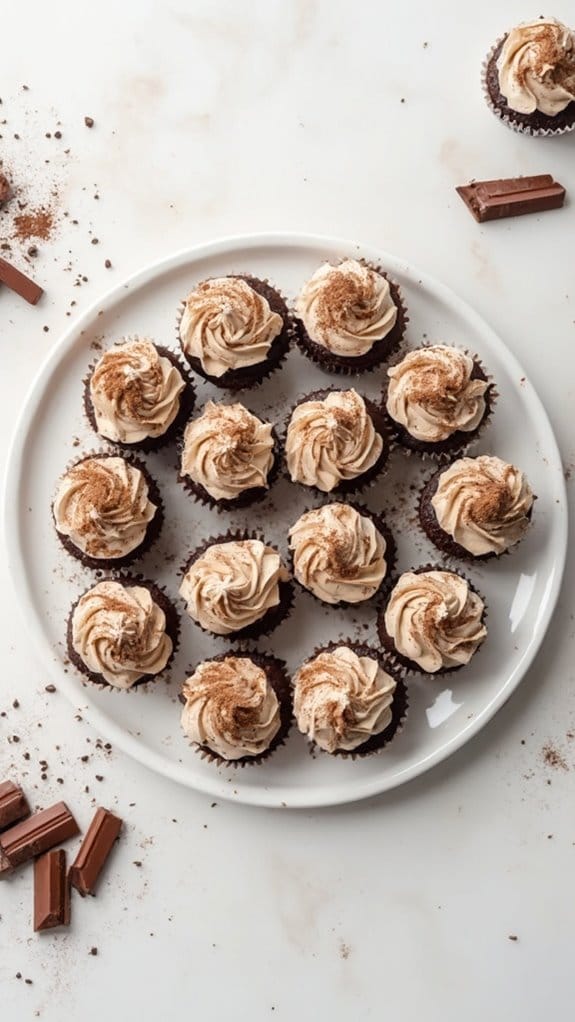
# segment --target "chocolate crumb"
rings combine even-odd
[[[22,977],[21,971],[16,973],[16,978],[19,979],[23,978]]]
[[[98,948],[96,947],[92,947],[90,950],[89,954],[92,956],[97,956],[98,954]]]
[[[135,866],[139,868],[142,867],[142,862],[138,860],[134,860],[133,863]]]
[[[25,981],[26,984],[28,985],[32,985],[33,983],[33,982],[30,978],[26,978]]]
[[[18,709],[20,706],[18,699],[14,699],[12,705],[14,709]]]
[[[102,782],[104,779],[102,775],[95,775],[95,779],[99,782]]]
[[[54,136],[56,139],[60,139],[62,138],[62,134],[61,131],[57,130],[59,131],[54,132]]]
[[[517,942],[518,940],[518,936],[516,935],[509,935],[508,938],[510,941]]]
[[[12,190],[9,182],[5,175],[0,173],[0,205],[6,202],[11,198],[12,194]]]
[[[14,734],[12,737],[12,741],[15,743],[19,743],[20,739],[18,735]]]
[[[91,240],[91,244],[93,245],[97,245],[99,243],[99,239],[97,238],[92,238]]]
[[[104,264],[105,266],[105,268],[110,269],[112,266],[112,264],[110,260],[108,259],[106,259]]]
[[[54,684],[49,684],[45,686],[45,690],[46,692],[51,694],[56,692],[56,688]]]
[[[92,117],[86,116],[85,115],[84,122],[86,127],[91,128],[94,126],[94,121]]]

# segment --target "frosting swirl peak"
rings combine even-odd
[[[386,729],[392,720],[391,706],[396,685],[395,679],[382,669],[375,656],[359,655],[349,646],[342,645],[322,652],[302,665],[294,676],[294,708],[298,729],[320,748],[330,753],[338,751],[352,751]]]
[[[215,499],[234,500],[247,490],[254,488],[267,488],[269,474],[274,463],[274,443],[271,424],[263,422],[250,412],[241,404],[226,405],[208,401],[201,416],[190,421],[185,431],[181,465],[183,473],[199,484]]]
[[[190,740],[210,749],[222,758],[231,761],[246,757],[256,757],[267,751],[280,728],[281,722],[278,698],[263,669],[247,656],[230,656],[201,663],[183,686],[185,702],[181,721],[184,732]]]
[[[562,112],[575,98],[575,33],[556,19],[546,18],[519,25],[510,31],[505,39],[497,61],[499,87],[510,108],[521,114],[531,114],[537,111],[552,117]]]

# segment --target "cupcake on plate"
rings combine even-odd
[[[252,638],[271,632],[287,615],[291,607],[292,589],[289,574],[276,550],[262,540],[240,533],[229,533],[225,536],[210,540],[194,552],[185,567],[179,593],[185,602],[188,615],[205,631],[230,638]]]
[[[279,464],[278,442],[272,425],[261,420],[240,403],[229,405],[208,401],[201,415],[189,422],[185,430],[181,454],[180,478],[186,488],[202,501],[212,506],[227,509],[245,507],[265,497],[278,472]]]
[[[292,412],[287,429],[285,444],[285,454],[289,475],[292,481],[325,493],[349,493],[360,490],[374,480],[386,464],[389,454],[389,443],[385,417],[378,407],[351,388],[350,390],[322,390],[311,393],[298,402]]]
[[[118,455],[96,454],[87,456],[69,467],[60,479],[52,508],[56,530],[63,545],[69,553],[90,568],[116,568],[131,563],[148,549],[159,534],[163,519],[163,508],[158,487],[143,464],[135,459]]]
[[[290,727],[292,716],[289,682],[284,662],[275,657],[252,651],[243,651],[232,654],[222,654],[199,664],[184,684],[180,697],[183,707],[181,723],[184,734],[198,749],[203,756],[215,762],[241,766],[258,764],[264,761],[284,742]]]
[[[304,513],[290,529],[289,539],[294,575],[300,584],[322,602],[333,605],[356,605],[370,600],[380,592],[384,581],[393,569],[395,558],[395,544],[389,528],[381,517],[360,506],[341,502],[331,503]]]
[[[383,272],[355,259],[346,259],[335,265],[325,262],[304,285],[296,301],[297,338],[301,348],[314,362],[329,371],[357,373],[372,369],[383,362],[399,346],[405,329],[406,317],[399,289]]]
[[[506,125],[514,130],[534,136],[562,134],[575,129],[575,32],[554,18],[540,18],[516,26],[495,44],[483,67],[483,84],[485,97],[490,108]]]
[[[278,366],[286,354],[290,343],[291,325],[286,304],[282,296],[266,281],[247,275],[232,275],[209,279],[197,285],[188,295],[178,312],[178,334],[184,355],[195,372],[219,387],[237,390],[257,385]]]
[[[485,639],[487,632],[484,622],[485,614],[484,602],[465,577],[455,572],[432,567],[425,567],[403,573],[392,590],[385,610],[380,612],[378,620],[378,633],[382,644],[406,669],[427,674],[438,675],[458,670],[469,663]]]
[[[469,560],[484,560],[502,555],[514,547],[523,537],[529,528],[535,499],[529,483],[521,470],[495,456],[484,455],[474,458],[462,458],[436,473],[426,484],[421,494],[419,509],[419,517],[422,528],[435,545],[446,554]]]
[[[403,679],[396,666],[390,663],[377,651],[368,646],[346,640],[317,650],[297,671],[293,679],[294,711],[298,729],[315,747],[333,755],[359,757],[381,751],[392,739],[402,725],[407,711],[407,695]]]
[[[189,417],[193,406],[194,392],[176,355],[164,347],[156,345],[147,337],[130,337],[122,339],[104,353],[91,369],[85,384],[85,409],[92,428],[102,437],[122,447],[147,451],[158,449],[171,440]]]
[[[166,669],[172,658],[178,641],[178,616],[170,600],[154,583],[130,577],[100,581],[82,595],[72,608],[68,622],[68,654],[72,663],[93,682],[115,689],[130,689],[147,681],[154,680]]]
[[[493,387],[478,359],[459,349],[442,344],[434,344],[413,350],[387,371],[388,380],[384,401],[394,435],[400,445],[408,450],[440,460],[463,451],[476,439],[489,418],[494,400]]]

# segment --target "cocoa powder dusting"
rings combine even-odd
[[[569,767],[564,757],[559,750],[557,750],[551,742],[547,742],[543,747],[542,751],[542,755],[545,765],[557,770],[569,771]]]
[[[34,238],[45,240],[49,240],[52,234],[54,227],[54,215],[52,211],[44,207],[40,207],[36,209],[26,212],[14,217],[14,237],[21,241],[28,241]]]

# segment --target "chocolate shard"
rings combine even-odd
[[[70,869],[70,882],[81,895],[94,894],[99,878],[122,827],[123,821],[105,808],[99,807],[87,831],[75,860]]]
[[[57,926],[70,925],[70,887],[68,878],[66,874],[66,852],[62,849],[48,851],[36,859],[34,866],[34,928],[35,932],[51,929]]]
[[[0,257],[0,281],[27,301],[29,304],[36,305],[43,293],[43,289],[23,273],[18,270],[4,259]]]
[[[30,808],[23,790],[17,785],[10,781],[0,782],[0,831],[5,829],[20,820],[30,815]]]
[[[483,222],[559,208],[563,205],[566,193],[565,188],[554,180],[550,174],[514,178],[477,181],[465,186],[458,186],[456,190],[478,222]]]
[[[38,856],[79,833],[79,828],[71,812],[64,802],[60,802],[27,818],[0,834],[0,851],[12,869]]]

